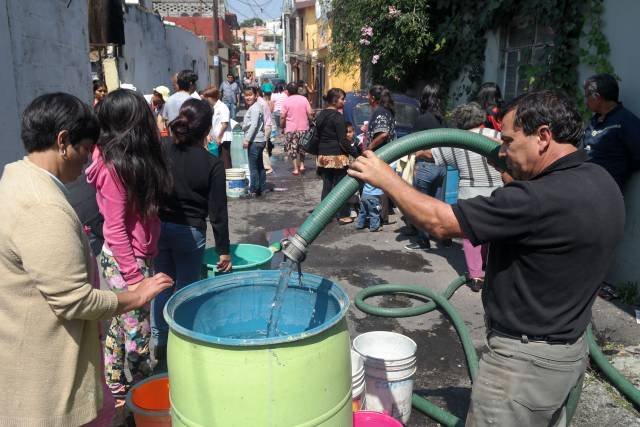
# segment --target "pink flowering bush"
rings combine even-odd
[[[364,67],[370,68],[373,79],[379,82],[399,81],[408,77],[420,57],[429,51],[429,44],[434,41],[429,29],[428,14],[425,13],[429,6],[430,0],[396,0],[391,4],[385,0],[332,0],[332,40],[330,56],[334,70],[348,72],[352,69],[354,63],[360,63]]]

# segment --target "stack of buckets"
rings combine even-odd
[[[234,198],[238,198],[243,196],[247,191],[247,174],[245,168],[230,168],[225,171],[226,179],[226,191],[227,197]]]
[[[366,410],[386,413],[406,424],[411,414],[413,386],[413,377],[416,371],[416,355],[417,345],[413,340],[403,335],[392,332],[382,331],[375,331],[358,335],[353,342],[353,349],[363,359],[362,367],[365,392],[364,399],[356,400],[361,392],[361,375],[358,361],[352,356],[353,405],[355,411],[357,402],[363,403]]]
[[[364,409],[365,401],[365,383],[364,360],[355,350],[351,350],[352,383],[352,403],[353,411],[356,412]]]

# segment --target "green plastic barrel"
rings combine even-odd
[[[234,272],[252,270],[266,270],[270,269],[273,255],[279,249],[275,246],[267,247],[251,244],[233,244],[229,246],[232,262]],[[207,273],[206,277],[213,277],[224,273],[218,272],[216,266],[219,260],[219,255],[215,248],[206,248],[203,263]]]
[[[284,296],[279,326],[287,335],[266,337],[266,328],[279,274],[278,270],[235,273],[203,280],[187,286],[172,296],[165,307],[164,315],[170,327],[168,347],[168,370],[171,381],[170,395],[173,426],[232,427],[283,427],[297,426],[352,427],[350,343],[345,317],[349,304],[349,297],[338,285],[322,277],[304,274],[301,284],[292,276]]]

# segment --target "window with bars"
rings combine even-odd
[[[554,32],[551,28],[529,21],[516,19],[512,24],[503,30],[502,45],[502,58],[501,62],[503,95],[505,100],[509,100],[527,91],[529,83],[521,71],[522,66],[541,65],[549,62],[549,47],[553,45]]]

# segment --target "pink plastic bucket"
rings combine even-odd
[[[401,422],[390,416],[382,413],[371,411],[358,411],[353,413],[353,427],[403,427],[403,424]]]

